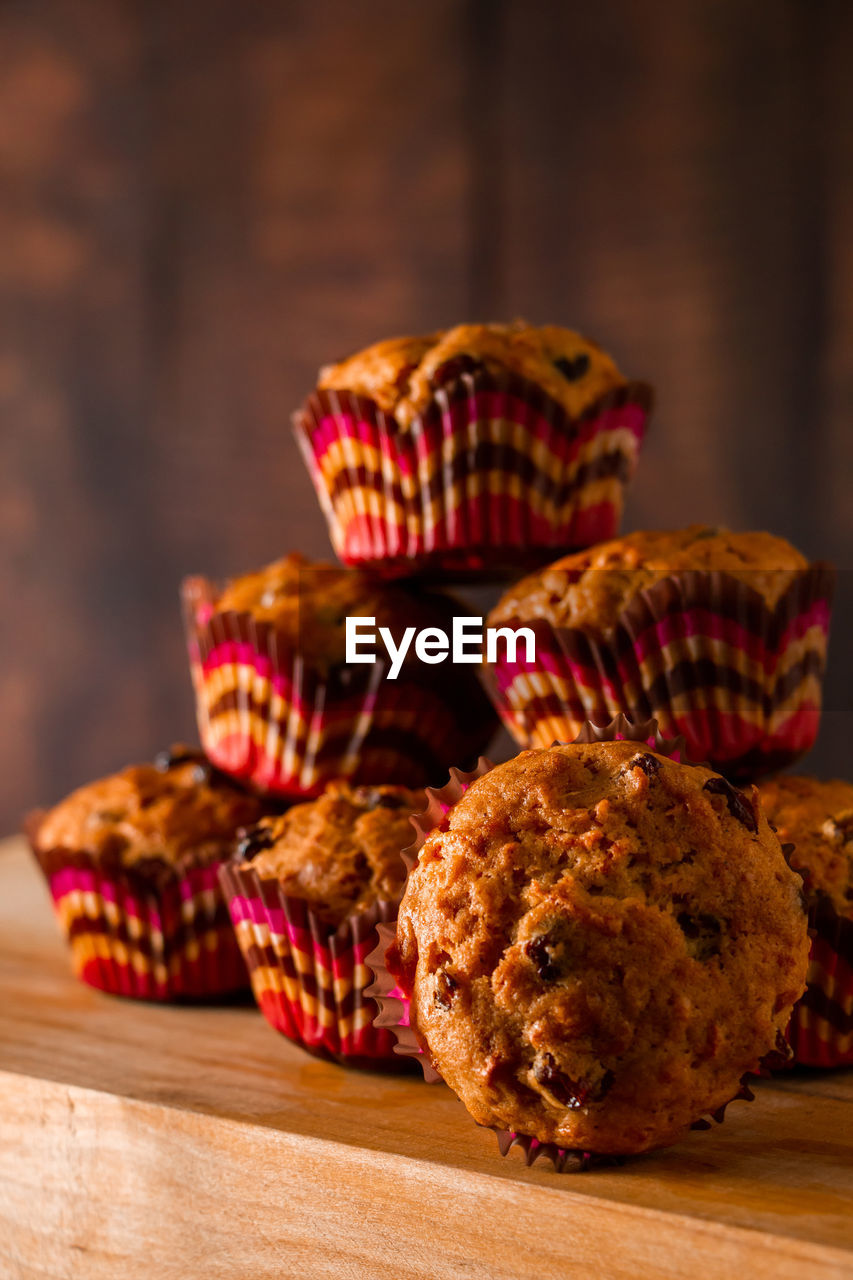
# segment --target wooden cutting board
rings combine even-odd
[[[4,1277],[173,1278],[267,1277],[465,1280],[674,1277],[808,1279],[853,1276],[853,1072],[799,1073],[756,1085],[756,1102],[734,1104],[723,1126],[693,1134],[676,1149],[627,1161],[622,1167],[558,1175],[543,1163],[528,1169],[517,1151],[502,1160],[492,1133],[477,1128],[448,1089],[419,1080],[357,1073],[314,1060],[269,1029],[253,1006],[161,1007],[106,997],[74,981],[40,876],[20,840],[0,842],[0,1274]]]

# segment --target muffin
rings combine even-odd
[[[689,757],[706,760],[730,778],[751,778],[788,764],[810,748],[818,730],[833,580],[829,565],[808,562],[790,543],[766,533],[738,533],[699,525],[672,532],[638,532],[562,559],[510,588],[487,619],[490,627],[527,628],[535,635],[535,659],[520,644],[515,655],[501,647],[486,674],[494,703],[521,746],[541,746],[574,737],[586,719],[601,725],[621,711],[634,721],[655,717],[664,736],[684,735]]]
[[[499,571],[509,565],[539,564],[558,549],[586,546],[618,532],[625,487],[635,469],[651,403],[649,386],[626,380],[602,348],[575,332],[555,326],[536,328],[519,321],[512,324],[466,324],[424,336],[388,339],[320,371],[317,387],[294,418],[294,429],[325,513],[335,551],[344,563],[372,567],[391,577],[425,571]]]
[[[822,781],[809,777],[785,776],[761,785],[762,805],[783,842],[793,842],[790,863],[804,876],[812,933],[812,940],[806,992],[795,1007],[788,1035],[796,1061],[811,1066],[829,1067],[853,1064],[853,784],[842,780]]]
[[[247,986],[247,975],[218,885],[217,868],[231,854],[236,831],[259,820],[268,808],[213,769],[199,752],[181,747],[158,756],[154,764],[137,765],[80,788],[48,812],[33,816],[28,825],[33,851],[48,882],[57,915],[70,943],[74,969],[82,981],[109,993],[155,1000],[217,996]]]
[[[396,676],[392,673],[386,648],[378,642],[376,663],[346,663],[346,618],[372,619],[375,633],[385,626],[399,643],[406,627],[452,629],[453,605],[447,596],[384,585],[365,573],[307,561],[295,553],[260,570],[229,582],[222,592],[202,577],[185,580],[183,595],[199,731],[206,752],[219,768],[258,790],[300,799],[318,795],[331,779],[419,786],[446,775],[446,761],[475,756],[494,731],[497,720],[473,667],[426,665],[418,659],[412,643]]]
[[[640,1152],[677,1142],[706,1112],[715,1113],[741,1091],[743,1077],[779,1046],[792,1007],[804,988],[809,943],[801,887],[759,805],[756,791],[744,796],[711,770],[678,762],[639,742],[615,741],[563,745],[528,751],[476,779],[425,841],[407,883],[387,965],[407,1001],[410,1026],[435,1067],[479,1123],[562,1148],[613,1155]]]
[[[406,871],[400,851],[414,839],[409,816],[425,807],[424,793],[387,785],[353,788],[341,782],[332,784],[319,799],[295,806],[280,816],[263,820],[244,835],[234,859],[221,870],[221,881],[257,1000],[270,1026],[314,1053],[352,1065],[396,1065],[393,1034],[374,1025],[376,1007],[364,991],[370,979],[364,956],[377,945],[376,923],[395,919]]]

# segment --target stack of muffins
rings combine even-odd
[[[184,582],[184,612],[202,753],[184,747],[81,790],[28,824],[80,977],[107,992],[152,999],[219,998],[248,980],[270,1025],[311,1051],[350,1065],[386,1068],[414,1059],[454,1088],[477,1121],[564,1167],[570,1151],[618,1154],[669,1144],[743,1092],[743,1079],[774,1055],[827,1065],[853,1060],[851,937],[853,926],[853,785],[787,778],[752,786],[806,752],[817,735],[832,575],[771,534],[737,534],[706,527],[617,538],[625,487],[635,469],[651,403],[649,386],[626,380],[602,349],[568,329],[482,324],[382,343],[325,369],[293,423],[343,567],[312,564],[296,553],[220,587],[198,576]],[[533,637],[535,650],[507,643],[484,667],[422,662],[411,648],[391,680],[388,661],[346,663],[346,619],[371,619],[398,641],[405,628],[448,630],[461,605],[445,589],[528,570],[490,614],[489,625]],[[501,717],[523,751],[504,765],[474,764]],[[815,934],[809,958],[805,905]]]

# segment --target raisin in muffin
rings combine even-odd
[[[652,398],[647,384],[628,381],[601,347],[574,331],[554,326],[534,327],[519,321],[512,324],[464,324],[428,335],[385,340],[321,370],[317,386],[294,419],[294,427],[324,511],[337,554],[347,564],[371,565],[390,577],[428,570],[492,573],[511,565],[542,563],[547,551],[587,545],[617,532],[625,487],[635,468]]]
[[[523,747],[574,739],[585,721],[604,725],[622,711],[635,721],[655,717],[664,736],[684,735],[691,758],[706,760],[732,778],[751,778],[788,764],[813,745],[819,720],[833,580],[829,565],[810,562],[787,541],[764,532],[739,533],[696,524],[683,530],[634,533],[562,559],[511,587],[488,617],[490,627],[530,628],[536,639],[536,660],[502,652],[487,674],[493,701],[511,732]]]
[[[231,855],[236,831],[258,821],[270,808],[213,768],[201,752],[180,745],[158,756],[153,763],[136,765],[77,789],[38,820],[32,837],[36,852],[46,853],[54,848],[87,854],[105,869],[120,870],[145,883],[225,860]]]
[[[507,591],[489,617],[492,625],[502,625],[512,619],[546,619],[554,626],[575,627],[607,635],[618,626],[621,615],[633,598],[670,575],[688,571],[723,572],[751,586],[772,608],[791,582],[791,574],[808,568],[808,560],[787,541],[766,532],[738,533],[699,524],[672,531],[639,531],[564,558],[522,580]]]
[[[780,840],[793,843],[791,865],[803,875],[807,895],[827,895],[838,914],[853,916],[853,784],[839,779],[824,781],[804,776],[782,776],[762,784],[760,790],[762,805],[769,819],[777,829]]]
[[[270,807],[233,784],[194,750],[178,748],[159,756],[154,765],[137,765],[79,789],[44,815],[35,815],[28,824],[34,853],[47,879],[58,917],[70,943],[75,971],[86,983],[112,993],[157,1000],[219,995],[247,984],[247,977],[218,884],[218,869],[230,854],[238,830],[269,812]]]
[[[493,732],[497,719],[474,669],[445,662],[441,667],[420,662],[412,643],[394,679],[379,629],[386,628],[399,645],[407,629],[439,628],[449,634],[457,607],[450,596],[383,583],[369,573],[311,562],[294,553],[259,570],[233,580],[221,590],[203,578],[188,578],[183,588],[190,661],[200,736],[206,752],[218,767],[257,790],[297,799],[316,796],[336,777],[363,784],[383,783],[420,786],[442,778],[449,764],[477,755]],[[374,636],[375,661],[347,662],[347,618],[365,619]],[[370,653],[362,634],[360,656]]]
[[[384,340],[337,363],[321,368],[317,386],[324,390],[347,390],[371,399],[404,430],[426,411],[438,386],[475,365],[496,372],[507,371],[537,384],[572,417],[579,417],[588,406],[607,393],[627,383],[610,356],[595,343],[574,331],[553,325],[536,328],[518,320],[510,324],[463,324],[427,335]]]
[[[788,1034],[795,1059],[804,1065],[829,1067],[853,1064],[853,783],[841,780],[822,781],[804,776],[784,776],[761,785],[762,803],[782,842],[792,842],[790,863],[804,876],[812,937],[806,992],[795,1007]]]
[[[778,1046],[792,1006],[803,990],[808,944],[800,878],[790,868],[753,792],[745,796],[707,768],[677,763],[637,743],[618,741],[529,750],[474,782],[423,846],[404,895],[388,966],[410,1001],[410,1021],[436,1067],[477,1121],[566,1147],[602,1153],[640,1152],[677,1141],[703,1113],[717,1109],[737,1094],[742,1077]]]
[[[381,899],[394,899],[401,893],[406,872],[400,851],[412,842],[413,832],[408,818],[425,807],[425,793],[394,786],[351,787],[340,781],[332,784],[316,801],[296,805],[278,817],[265,818],[245,834],[236,850],[245,867],[251,868],[260,879],[276,879],[284,894],[303,899],[324,923],[337,925],[349,914],[362,912]]]
[[[403,1064],[394,1051],[394,1033],[376,1024],[377,1006],[366,990],[371,980],[365,957],[378,945],[377,925],[394,921],[406,872],[401,851],[412,843],[414,833],[408,817],[424,808],[424,793],[388,785],[355,788],[338,781],[315,801],[296,805],[279,818],[265,820],[245,833],[232,860],[220,872],[237,938],[249,970],[253,992],[269,1026],[310,1052],[348,1065],[400,1071]]]

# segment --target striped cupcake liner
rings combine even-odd
[[[366,958],[373,975],[373,982],[368,990],[379,1006],[377,1025],[391,1030],[397,1038],[396,1053],[419,1062],[427,1083],[441,1082],[442,1078],[411,1021],[409,999],[400,981],[388,968],[388,957],[397,944],[395,923],[378,925],[378,945]],[[568,1148],[494,1126],[482,1126],[491,1128],[496,1136],[500,1154],[507,1157],[513,1149],[520,1149],[528,1168],[540,1160],[549,1161],[556,1173],[582,1171],[622,1164],[626,1157]],[[482,758],[472,773],[451,770],[451,781],[441,789],[427,789],[428,806],[424,814],[412,818],[418,837],[404,853],[408,871],[415,866],[419,852],[431,832],[442,827],[448,812],[474,780],[489,772],[495,765]],[[620,713],[606,727],[586,723],[573,741],[580,743],[625,740],[643,743],[659,753],[675,760],[691,764],[683,737],[667,738],[661,734],[654,719],[633,723]],[[695,1130],[710,1130],[712,1122],[723,1123],[728,1106],[735,1100],[752,1101],[754,1097],[743,1076],[732,1098],[712,1113],[710,1119],[698,1118],[690,1127]],[[778,1056],[787,1060],[788,1053],[780,1043],[754,1074],[767,1074],[768,1059]]]
[[[505,627],[527,626],[536,636],[536,660],[528,662],[523,644],[511,662],[505,657],[483,670],[487,689],[506,726],[522,746],[544,746],[573,737],[585,721],[606,725],[619,711],[636,721],[654,717],[666,736],[684,736],[690,758],[708,761],[712,767],[731,777],[749,779],[785,766],[810,749],[816,738],[820,714],[834,576],[831,566],[819,563],[791,574],[790,584],[773,610],[751,586],[720,571],[680,573],[659,581],[632,599],[608,638],[573,628],[555,627],[543,619],[503,621]]]
[[[344,564],[370,566],[389,578],[422,570],[478,572],[540,563],[559,550],[585,546],[614,536],[620,524],[625,487],[635,471],[652,401],[651,389],[644,383],[629,383],[605,395],[575,421],[534,383],[509,373],[495,375],[483,367],[459,374],[437,389],[428,410],[404,429],[370,399],[344,391],[316,391],[294,417],[294,430],[328,523],[332,544]]]
[[[377,927],[396,918],[400,900],[378,902],[364,912],[351,915],[335,929],[324,923],[304,900],[284,894],[279,880],[259,877],[255,870],[230,862],[220,868],[220,882],[227,901],[237,942],[247,965],[256,1001],[270,1026],[311,1053],[350,1066],[374,1069],[403,1069],[404,1065],[394,1053],[395,1035],[376,1023],[377,1006],[366,990],[372,978],[365,956],[377,946]]]
[[[151,877],[107,868],[87,853],[59,848],[33,850],[48,884],[58,921],[69,942],[75,974],[85,983],[109,994],[154,1001],[214,998],[248,988],[248,976],[218,883],[218,864],[193,868],[179,875],[161,863]]]
[[[853,919],[840,915],[827,895],[816,894],[810,906],[809,921],[812,937],[806,992],[794,1008],[788,1034],[795,1062],[802,1065],[827,1068],[853,1065]]]
[[[322,675],[270,625],[244,613],[214,611],[219,590],[205,578],[186,579],[182,594],[199,733],[206,755],[220,770],[262,792],[293,798],[318,796],[330,780],[343,778],[355,784],[393,784],[418,787],[446,773],[445,758],[475,756],[494,729],[494,714],[474,672],[452,668],[443,674],[419,663],[408,664],[394,681],[386,680],[387,661],[333,668]]]

